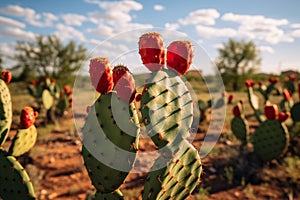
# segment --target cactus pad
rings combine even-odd
[[[18,161],[12,156],[8,156],[6,152],[4,150],[0,149],[0,184],[0,197],[4,199],[14,199],[31,200],[36,199],[33,186],[28,175],[24,169]]]
[[[27,152],[33,147],[36,142],[37,138],[37,131],[35,126],[33,125],[32,124],[29,128],[25,129],[19,129],[14,138],[9,150],[9,154],[16,157],[21,155]]]
[[[42,94],[42,101],[44,106],[46,110],[48,110],[52,107],[53,103],[53,99],[54,100],[52,95],[51,94],[49,90],[45,89]]]
[[[116,190],[123,182],[134,164],[136,156],[136,152],[138,144],[138,136],[139,128],[136,126],[137,120],[136,114],[132,104],[130,107],[129,104],[117,97],[117,96],[114,92],[100,96],[90,110],[83,128],[83,142],[82,153],[86,167],[93,184],[98,191],[107,193]]]
[[[178,154],[171,163],[168,163],[167,166],[155,171],[151,171],[148,176],[145,185],[143,193],[143,200],[152,199],[158,200],[171,199],[186,199],[193,191],[200,180],[200,176],[202,172],[202,166],[199,155],[196,149],[190,144],[186,141],[183,141]],[[164,162],[160,156],[155,162],[152,168],[157,168]]]
[[[12,121],[12,105],[10,93],[8,88],[5,82],[1,79],[0,80],[0,147],[5,141],[10,128]]]
[[[234,135],[244,144],[248,143],[247,142],[247,136],[249,132],[249,127],[247,122],[245,118],[243,117],[234,117],[231,122],[231,128]]]
[[[294,104],[294,105],[291,109],[291,116],[293,120],[293,121],[298,122],[300,121],[300,103],[298,103]]]
[[[289,134],[287,128],[285,124],[281,123],[276,119],[274,120],[267,120],[260,124],[260,125],[255,131],[253,137],[253,144],[255,153],[264,161],[269,161],[277,158],[286,151],[289,143]]]
[[[95,192],[89,196],[87,200],[124,200],[124,197],[120,190],[117,190],[111,193],[107,193]]]
[[[174,71],[165,69],[160,71],[153,72],[151,76],[148,80],[141,98],[141,108],[142,120],[146,126],[147,131],[156,145],[161,148],[168,144],[172,143],[178,135],[183,138],[187,138],[193,119],[193,103],[189,91],[182,80]]]

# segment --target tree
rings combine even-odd
[[[261,62],[260,53],[255,44],[251,41],[246,42],[244,41],[236,41],[230,38],[227,43],[223,43],[222,47],[218,49],[219,55],[216,61],[216,65],[221,73],[223,80],[226,84],[231,84],[233,90],[235,91],[239,90],[241,85],[244,80],[248,75],[253,74],[257,66],[259,66]]]
[[[16,70],[20,70],[19,80],[28,80],[34,77],[46,77],[53,78],[59,81],[64,84],[69,83],[74,80],[74,74],[81,66],[84,62],[87,57],[86,50],[82,45],[77,45],[73,40],[64,45],[57,36],[37,36],[35,42],[30,42],[18,41],[15,48],[16,52],[17,52],[14,58],[17,62],[16,66],[11,69]]]

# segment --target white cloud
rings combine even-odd
[[[292,31],[291,34],[293,37],[300,37],[300,29],[299,29]]]
[[[175,23],[166,23],[165,26],[166,29],[169,30],[176,30],[180,27],[179,24]]]
[[[290,27],[295,29],[299,29],[300,28],[300,24],[291,24]]]
[[[0,36],[3,37],[12,38],[18,40],[31,40],[31,41],[35,39],[35,34],[29,31],[25,31],[19,28],[13,27],[5,27],[4,29],[0,29]]]
[[[266,18],[265,16],[259,15],[241,15],[230,13],[226,13],[220,18],[224,21],[228,21],[237,22],[243,24],[253,25],[257,24],[262,25],[268,25],[266,26],[272,25],[277,26],[286,25],[289,23],[288,20],[284,19],[279,19]]]
[[[209,25],[213,25],[215,24],[215,20],[220,17],[220,16],[219,12],[215,9],[200,9],[189,13],[187,17],[178,20],[180,24],[185,25],[193,25],[200,24]]]
[[[165,7],[161,5],[157,4],[155,5],[154,5],[153,9],[157,11],[161,11],[165,9]]]
[[[235,22],[239,24],[237,31],[237,35],[240,37],[246,37],[247,39],[258,40],[264,41],[271,44],[276,44],[282,42],[292,42],[295,40],[291,36],[286,33],[280,26],[284,26],[289,24],[289,21],[286,19],[278,19],[268,18],[264,16],[260,15],[241,15],[230,13],[226,13],[220,18],[224,21],[228,21]]]
[[[58,36],[61,40],[78,40],[85,43],[86,39],[83,33],[70,26],[67,26],[63,24],[58,24],[57,23],[56,28],[58,30],[53,33]]]
[[[25,28],[26,26],[25,24],[18,21],[14,20],[13,19],[1,16],[0,17],[0,25],[17,27],[21,28]]]
[[[83,22],[87,21],[87,17],[86,17],[82,15],[70,13],[68,14],[66,14],[62,15],[62,18],[67,25],[81,26]]]
[[[260,51],[269,53],[273,54],[274,53],[274,49],[272,47],[268,46],[258,46],[258,48]]]
[[[54,15],[51,13],[47,13],[47,12],[40,14],[36,13],[35,10],[34,10],[30,8],[24,8],[20,6],[16,5],[10,5],[4,8],[0,8],[0,13],[3,14],[11,16],[19,17],[23,19],[30,24],[34,26],[43,27],[47,27],[52,26],[53,22],[58,20],[58,17]]]
[[[231,28],[216,28],[210,27],[199,25],[197,25],[196,28],[197,34],[201,37],[207,38],[222,37],[233,37],[237,36],[237,31]]]

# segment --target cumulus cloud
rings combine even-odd
[[[81,26],[83,22],[87,21],[87,17],[82,15],[70,13],[68,14],[66,14],[62,15],[62,18],[67,25],[76,26]]]
[[[25,24],[10,18],[5,17],[1,16],[0,17],[0,25],[5,26],[11,26],[21,28],[25,28],[26,26]]]
[[[8,15],[10,16],[19,17],[23,19],[31,25],[41,27],[48,27],[53,25],[53,22],[58,20],[58,17],[51,13],[43,12],[45,13],[39,14],[35,12],[36,11],[30,8],[24,8],[20,6],[16,5],[10,5],[4,8],[0,8],[0,14]]]
[[[300,24],[291,24],[290,27],[295,29],[299,29],[300,28]]]
[[[199,25],[197,25],[196,28],[197,34],[201,37],[207,38],[222,37],[233,37],[237,36],[237,31],[231,28],[217,28],[205,26]]]
[[[215,24],[215,20],[220,17],[220,16],[219,12],[215,9],[200,9],[189,13],[187,17],[183,18],[178,20],[179,23],[183,25],[193,25],[200,24],[209,25],[213,25]]]
[[[264,16],[260,15],[242,15],[231,13],[226,13],[220,18],[224,21],[236,22],[240,25],[237,30],[239,37],[245,37],[251,39],[261,40],[267,42],[271,44],[276,44],[280,42],[292,42],[295,40],[291,36],[286,33],[281,27],[289,24],[289,21],[286,19],[278,19],[268,18]]]
[[[157,11],[161,11],[165,9],[165,7],[161,5],[157,4],[155,5],[154,5],[153,9]]]
[[[61,40],[78,40],[85,43],[86,39],[83,33],[70,26],[67,26],[63,24],[58,24],[57,23],[56,28],[58,30],[53,33],[58,36]]]
[[[258,48],[261,52],[265,52],[273,54],[274,53],[274,49],[272,47],[268,46],[258,46]]]
[[[5,37],[14,39],[19,40],[27,40],[31,41],[35,39],[35,34],[29,31],[25,31],[19,28],[15,27],[6,27],[2,29],[0,29],[0,35],[1,37]]]
[[[180,27],[178,23],[166,23],[165,26],[166,29],[169,30],[176,30]]]
[[[293,37],[300,37],[300,29],[299,29],[292,31],[291,34]]]

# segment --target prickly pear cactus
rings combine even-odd
[[[35,126],[33,125],[32,124],[29,128],[25,129],[19,129],[16,134],[13,140],[9,150],[9,154],[13,156],[17,157],[27,152],[35,145],[37,138],[37,131]]]
[[[131,169],[135,161],[135,155],[138,144],[138,131],[136,113],[132,116],[128,116],[129,105],[117,97],[115,93],[108,93],[110,94],[101,95],[90,109],[85,125],[83,128],[83,144],[82,153],[85,163],[85,165],[88,171],[93,184],[98,191],[108,193],[106,192],[111,192],[118,188],[123,182]],[[120,151],[125,150],[128,152],[132,152],[129,157],[123,157]],[[117,166],[123,166],[124,171],[116,170]],[[108,166],[102,163],[103,159],[111,166]],[[131,112],[136,112],[132,104],[131,107]],[[117,113],[113,113],[113,109],[116,109]],[[90,147],[84,147],[88,145]]]
[[[8,132],[9,132],[12,121],[12,105],[10,93],[8,88],[5,82],[1,79],[0,80],[0,146],[4,143],[7,137]]]
[[[255,153],[264,161],[269,161],[277,158],[284,153],[287,149],[289,142],[289,134],[286,125],[283,123],[281,123],[276,119],[272,120],[267,120],[260,124],[258,128],[255,131],[253,137],[253,144]]]
[[[0,197],[4,199],[16,199],[29,200],[36,199],[36,198],[34,191],[33,186],[28,175],[24,169],[21,165],[15,158],[15,157],[9,155],[2,149],[0,149],[0,164],[1,162],[0,171]]]
[[[244,144],[248,143],[247,142],[247,136],[249,133],[249,127],[248,123],[246,119],[242,117],[234,117],[231,122],[231,128],[234,135]]]
[[[180,136],[182,139],[188,137],[189,131],[188,131],[191,126],[193,119],[193,105],[191,97],[188,90],[181,79],[171,70],[166,69],[154,72],[148,80],[144,88],[145,88],[141,98],[141,108],[142,120],[147,128],[147,132],[159,149],[173,142],[177,136]]]
[[[143,193],[143,200],[150,200],[179,199],[186,199],[192,192],[195,188],[197,184],[200,180],[200,176],[202,171],[202,167],[199,155],[197,150],[190,144],[186,141],[183,141],[177,153],[174,159],[164,167],[160,169],[160,165],[166,165],[162,157],[159,157],[155,162],[146,180]],[[155,169],[158,168],[158,170]]]
[[[46,110],[49,110],[53,105],[53,103],[54,99],[49,90],[45,89],[42,93],[42,101],[44,106]]]
[[[231,123],[231,127],[233,134],[243,143],[241,144],[246,144],[247,142],[247,137],[249,134],[249,126],[244,114],[244,112],[243,103],[239,102],[233,109],[234,118],[232,119]]]

